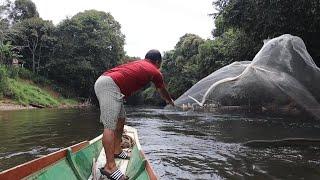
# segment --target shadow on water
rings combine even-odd
[[[156,108],[129,108],[127,110],[127,124],[138,129],[141,145],[160,179],[320,179],[320,150],[319,146],[297,147],[260,148],[243,147],[242,143],[251,140],[269,140],[293,137],[306,138],[320,138],[320,122],[271,117],[247,117],[235,114],[221,115],[206,113],[170,111]],[[0,144],[0,170],[5,169],[84,140],[89,140],[102,133],[102,126],[98,123],[99,111],[90,109],[84,110],[73,109],[65,110],[54,110],[36,110],[0,112]]]

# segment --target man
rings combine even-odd
[[[99,171],[104,175],[105,175],[110,179],[126,179],[123,173],[117,169],[115,162],[115,158],[119,158],[126,159],[130,158],[129,154],[123,151],[120,146],[125,119],[125,112],[123,102],[123,98],[129,96],[149,83],[150,81],[154,83],[157,90],[163,99],[169,104],[174,105],[174,103],[169,94],[164,84],[163,77],[159,69],[161,65],[162,59],[160,52],[157,50],[149,50],[144,59],[131,62],[118,66],[103,73],[97,80],[94,87],[97,98],[98,98],[101,112],[100,119],[104,126],[102,141],[105,150],[106,158],[106,165]]]

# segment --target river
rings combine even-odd
[[[293,137],[306,138],[320,138],[320,122],[308,121],[297,119],[274,117],[262,117],[256,116],[250,117],[234,114],[217,114],[194,112],[181,112],[148,107],[141,107],[137,108],[129,107],[127,111],[127,124],[138,129],[139,136],[142,147],[160,179],[320,179],[320,146],[298,147],[256,148],[245,147],[242,143],[251,140],[267,140]],[[89,140],[102,133],[102,126],[98,123],[99,111],[92,109],[45,109],[41,110],[0,111],[0,171],[71,145],[84,140]]]

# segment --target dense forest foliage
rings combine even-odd
[[[41,18],[34,3],[30,0],[17,0],[13,2],[7,1],[0,6],[0,64],[8,66],[12,63],[12,59],[18,59],[23,63],[25,68],[53,83],[56,90],[68,97],[75,97],[83,99],[95,99],[93,91],[93,84],[97,77],[105,70],[127,61],[126,59],[133,59],[125,55],[124,48],[125,36],[121,31],[121,24],[115,20],[110,13],[93,10],[84,11],[64,20],[57,25]],[[287,33],[301,37],[304,41],[310,54],[318,66],[320,62],[320,4],[319,0],[298,0],[294,1],[286,0],[217,0],[212,3],[213,11],[212,16],[215,27],[212,31],[212,39],[203,39],[197,35],[187,33],[181,37],[172,51],[164,52],[162,68],[166,83],[173,97],[177,98],[199,80],[220,68],[235,61],[252,60],[263,44],[264,39],[272,38]],[[156,104],[163,103],[151,85],[135,95],[129,102],[142,102]],[[5,87],[1,83],[6,81],[4,77],[0,77],[0,95]]]
[[[239,61],[252,60],[263,44],[263,40],[273,38],[283,34],[290,34],[301,37],[304,41],[308,51],[317,65],[320,66],[320,1],[316,0],[308,0],[310,1],[298,0],[294,1],[288,0],[217,0],[212,3],[217,11],[211,14],[214,20],[215,27],[212,31],[213,39],[204,40],[196,35],[188,34],[180,38],[180,40],[176,45],[174,50],[165,53],[164,59],[164,63],[162,67],[170,91],[175,99],[178,97],[196,82],[220,68],[235,61]],[[146,91],[152,92],[150,89]]]
[[[13,59],[18,59],[23,64],[24,68],[32,71],[32,73],[51,81],[55,90],[63,94],[68,97],[76,97],[86,99],[93,97],[93,84],[97,77],[104,71],[121,63],[125,54],[123,48],[125,36],[120,31],[121,26],[109,13],[93,10],[89,10],[81,12],[70,18],[64,20],[56,26],[50,21],[44,20],[40,17],[35,5],[31,0],[17,0],[13,2],[7,1],[1,6],[0,55],[1,64],[7,66],[11,66]]]

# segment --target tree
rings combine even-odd
[[[9,22],[7,18],[6,17],[6,16],[8,12],[8,4],[11,2],[7,1],[5,3],[0,5],[0,45],[3,46],[6,38],[7,37],[7,33],[9,29]]]
[[[118,64],[124,55],[123,44],[124,46],[124,36],[120,30],[120,24],[113,18],[111,14],[100,11],[92,10],[88,10],[77,14],[70,19],[64,20],[57,28],[56,35],[58,43],[52,61],[48,64],[49,72],[49,77],[60,84],[66,85],[69,90],[77,92],[78,96],[85,97],[93,96],[93,85],[96,79],[100,76],[102,72]]]
[[[303,0],[298,0],[294,1],[288,0],[267,0],[269,1],[261,0],[219,0],[215,3],[220,11],[216,15],[216,22],[220,23],[215,32],[219,32],[218,36],[222,34],[221,32],[226,32],[230,28],[238,29],[246,34],[251,39],[251,43],[260,48],[262,43],[261,43],[264,39],[273,38],[287,33],[301,37],[304,41],[309,52],[317,64],[320,65],[320,41],[317,40],[320,39],[320,0],[311,0],[307,1]]]
[[[171,72],[174,74],[167,74],[168,67],[163,73],[169,77],[175,77],[173,78],[169,78],[168,84],[170,92],[173,92],[175,97],[179,96],[183,93],[199,80],[200,76],[199,72],[199,62],[201,61],[199,58],[199,48],[205,41],[200,37],[196,35],[192,34],[186,34],[181,37],[179,41],[176,45],[172,55],[166,56],[173,58],[174,64],[167,63],[169,64],[164,63],[163,69],[165,69],[167,65],[171,68],[169,69],[175,68],[176,72]],[[176,67],[170,67],[170,66],[174,66]]]
[[[200,37],[194,34],[188,34],[188,33],[182,36],[176,45],[174,50],[169,51],[164,53],[163,59],[163,63],[161,69],[165,78],[168,89],[171,94],[173,98],[177,98],[189,88],[199,80],[200,74],[198,73],[199,69],[199,63],[200,59],[198,58],[199,52],[199,48],[205,41]],[[156,90],[150,88],[146,89],[143,94],[147,98],[156,96]],[[156,102],[159,104],[160,102]]]
[[[36,5],[30,0],[15,0],[14,3],[15,4],[10,5],[11,8],[9,13],[9,17],[13,22],[14,23],[20,22],[23,20],[31,18],[39,17],[39,14],[37,10]]]
[[[22,48],[22,54],[25,58],[26,63],[26,67],[30,67],[34,73],[39,72],[40,68],[40,64],[44,53],[42,52],[48,51],[46,54],[53,48],[52,41],[53,36],[54,26],[51,21],[46,21],[40,18],[29,18],[18,23],[14,25],[10,33],[11,39],[14,45]],[[31,59],[31,64],[29,60],[29,59]]]
[[[17,52],[12,51],[13,47],[10,42],[7,42],[3,44],[0,44],[0,64],[7,64],[7,65],[11,63],[12,59],[15,58],[22,57],[16,53]]]

